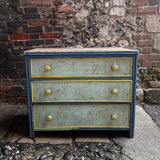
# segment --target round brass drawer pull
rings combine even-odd
[[[47,120],[51,120],[52,118],[53,117],[49,115],[48,117],[47,115]]]
[[[50,70],[50,66],[46,65],[48,66],[45,66],[44,70],[45,68],[45,71],[49,71]]]
[[[118,66],[116,65],[112,65],[112,70],[116,71],[117,69],[118,71]]]
[[[112,92],[113,94],[117,94],[118,92],[118,90],[117,89],[113,89]]]
[[[117,116],[116,115],[112,115],[112,120],[117,120]]]
[[[46,89],[45,92],[46,95],[48,95],[52,92],[48,89]]]

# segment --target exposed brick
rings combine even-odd
[[[144,53],[142,54],[148,54],[152,53],[152,48],[150,47],[144,47],[142,52]]]
[[[2,80],[2,85],[5,86],[11,86],[12,84],[12,80],[8,80],[6,79],[7,80]]]
[[[127,8],[127,13],[132,14],[137,13],[137,8]]]
[[[2,99],[6,97],[7,96],[5,92],[0,92],[0,99]]]
[[[73,11],[73,8],[72,7],[63,6],[59,8],[58,11],[59,12],[66,12],[64,13],[69,12]]]
[[[152,61],[160,61],[160,54],[150,54],[149,56],[149,60]]]
[[[25,43],[27,47],[37,46],[42,45],[44,44],[44,40],[34,40],[30,41],[26,41]]]
[[[12,86],[11,89],[12,92],[19,92],[24,91],[24,90],[23,86]]]
[[[24,30],[23,32],[23,27],[16,27],[18,28],[14,28],[14,33],[19,34],[23,34]]]
[[[62,20],[53,20],[55,21],[51,21],[51,26],[52,24],[55,25],[63,25],[64,21]]]
[[[24,33],[33,33],[42,32],[42,27],[24,27]]]
[[[4,28],[5,27],[5,23],[1,22],[0,23],[0,28]]]
[[[27,26],[28,24],[28,22],[24,20],[19,21],[19,20],[15,21],[8,21],[7,24],[8,27],[14,27]]]
[[[48,21],[46,20],[36,20],[34,21],[29,21],[29,25],[32,26],[48,26]]]
[[[19,97],[17,98],[16,99],[16,103],[27,103],[27,97]]]
[[[2,34],[13,34],[13,29],[11,28],[4,28],[6,29],[2,29],[1,33],[2,31]]]
[[[153,39],[153,34],[146,34],[142,37],[144,37],[144,39]]]
[[[143,40],[143,35],[141,34],[137,34],[133,35],[133,40]]]
[[[44,30],[46,32],[52,32],[53,31],[52,27],[45,27]]]
[[[0,68],[14,68],[16,64],[14,63],[16,62],[0,62]]]
[[[157,5],[159,2],[159,0],[149,0],[149,5]]]
[[[40,15],[38,14],[34,14],[30,13],[32,14],[25,14],[23,15],[23,19],[28,19],[26,20],[31,19],[40,19]]]
[[[45,42],[46,45],[51,45],[55,44],[55,40],[53,39],[46,39]]]
[[[23,54],[23,50],[19,48],[18,49],[14,49],[13,52],[14,55],[18,55]]]
[[[16,63],[16,68],[24,68],[25,67],[24,62],[20,62]]]
[[[59,33],[54,33],[52,32],[48,33],[50,32],[46,33],[42,33],[40,34],[41,36],[41,38],[59,38],[60,37]]]
[[[56,31],[62,32],[64,28],[61,26],[57,26],[59,27],[54,27],[53,30]]]
[[[6,101],[8,103],[16,103],[16,99],[14,98],[7,98]]]
[[[24,61],[25,59],[24,55],[12,55],[12,59],[15,61]]]
[[[30,34],[30,39],[39,39],[39,34]]]
[[[41,6],[41,0],[24,0],[26,1],[22,1],[22,4],[24,7],[29,6],[27,7],[32,7],[35,6],[33,7],[40,6]]]
[[[51,6],[52,4],[51,0],[42,0],[42,5],[45,6]]]
[[[146,55],[140,54],[138,56],[138,61],[144,61],[148,60],[148,55],[144,54]]]
[[[11,90],[11,86],[1,86],[0,88],[0,92],[7,92]]]
[[[10,39],[11,41],[20,40],[28,40],[29,39],[29,35],[27,34],[12,34],[14,35],[10,35]]]
[[[66,14],[64,13],[55,13],[54,16],[55,19],[66,19]]]
[[[0,41],[8,41],[9,40],[8,35],[0,35]]]
[[[19,92],[8,92],[7,95],[7,97],[20,97],[21,95],[21,93]]]
[[[63,5],[63,0],[53,0],[53,5],[58,6],[59,5]]]
[[[24,8],[25,13],[37,13],[38,12],[37,8]]]
[[[156,61],[153,61],[152,64],[153,67],[160,67],[160,62]]]
[[[141,47],[142,47],[145,46],[143,47],[148,46],[152,46],[152,41],[150,40],[142,40],[138,42],[138,46]]]
[[[146,6],[142,7],[138,7],[138,13],[156,13],[157,11],[157,6]]]
[[[45,11],[50,12],[56,12],[57,11],[57,7],[54,6],[50,8],[46,8],[47,10]]]
[[[17,41],[13,43],[15,44],[13,45],[18,46],[23,46],[23,42],[21,41]]]
[[[131,0],[130,5],[148,5],[148,0]]]

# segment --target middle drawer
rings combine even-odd
[[[131,102],[132,92],[132,81],[130,80],[54,80],[50,81],[33,81],[31,82],[32,102]]]

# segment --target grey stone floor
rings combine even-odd
[[[135,137],[133,138],[129,138],[122,132],[116,132],[113,134],[108,133],[110,132],[86,132],[88,131],[82,132],[68,132],[36,132],[36,136],[35,141],[37,144],[40,143],[60,144],[65,143],[72,143],[73,141],[78,142],[109,142],[114,141],[115,143],[119,143],[123,148],[123,152],[129,159],[138,160],[160,160],[160,130],[159,128],[146,112],[144,111],[142,107],[138,106],[136,106],[136,114],[135,133]],[[13,117],[4,115],[0,115],[0,141],[7,142],[30,143],[34,143],[32,142],[34,141],[29,138],[29,130],[28,117],[24,116],[20,117],[20,116]]]

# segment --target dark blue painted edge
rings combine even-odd
[[[28,88],[27,92],[28,102],[28,107],[30,127],[30,138],[34,138],[34,134],[33,117],[32,105],[47,105],[45,104],[52,105],[62,105],[71,104],[69,105],[78,104],[93,104],[91,105],[98,104],[130,104],[131,106],[130,117],[131,115],[130,124],[131,124],[129,129],[127,129],[128,130],[130,134],[130,137],[134,137],[135,114],[136,91],[136,78],[137,70],[138,52],[136,49],[134,52],[130,53],[131,51],[121,52],[121,55],[119,55],[118,56],[117,51],[111,53],[111,52],[101,53],[94,53],[92,52],[88,54],[80,52],[81,53],[71,53],[71,51],[69,56],[68,53],[61,53],[55,54],[57,53],[51,54],[47,53],[43,54],[37,56],[37,54],[37,52],[33,52],[36,53],[36,54],[32,54],[29,57],[30,54],[25,54],[26,59],[26,66],[27,88]],[[62,102],[57,103],[53,102],[47,103],[32,103],[31,100],[31,89],[30,82],[33,80],[62,80],[67,80],[88,79],[88,80],[97,79],[101,80],[104,79],[109,79],[122,80],[120,79],[128,80],[132,80],[132,102],[130,103],[126,102],[80,102],[74,103],[72,102],[68,103]],[[85,57],[83,58],[89,57],[87,58],[104,57],[124,57],[126,54],[126,57],[133,57],[133,70],[132,72],[133,76],[131,77],[84,77],[64,78],[30,78],[30,58],[53,58],[54,55],[54,58],[76,58],[81,57],[79,58]],[[81,128],[72,130],[105,130],[109,131],[114,130],[126,130],[126,129],[127,128],[99,128],[101,129],[93,128]]]

